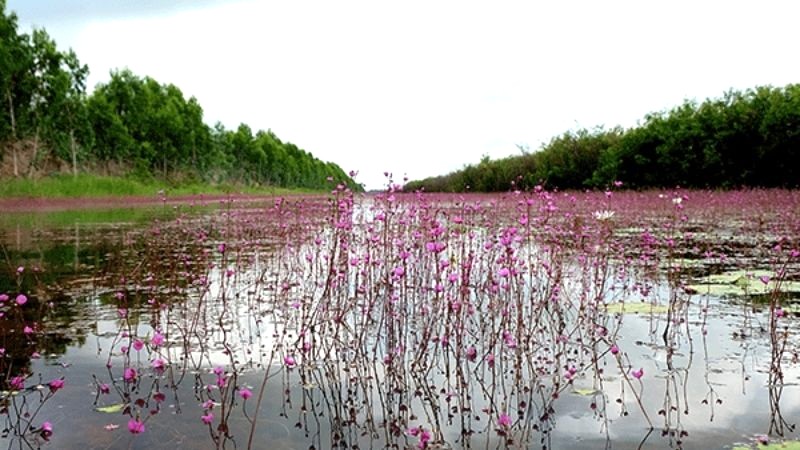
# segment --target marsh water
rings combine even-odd
[[[130,208],[3,212],[0,219],[2,317],[0,321],[2,424],[1,446],[11,448],[157,448],[557,448],[754,448],[767,442],[793,444],[800,411],[797,302],[800,298],[800,195],[792,191],[596,193],[513,193],[495,196],[354,195],[339,187],[328,196],[142,205]]]

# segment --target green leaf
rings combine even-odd
[[[731,448],[734,450],[796,450],[800,450],[800,441],[796,440],[788,441],[773,443],[767,445],[747,446],[742,445]]]
[[[608,313],[621,314],[665,314],[668,310],[667,306],[658,304],[654,304],[646,302],[619,302],[617,303],[611,303],[606,305],[606,309]]]
[[[592,396],[601,394],[602,392],[601,390],[590,388],[577,388],[572,391],[573,394],[581,396]]]
[[[121,412],[125,408],[126,404],[121,403],[110,405],[98,407],[94,408],[98,412],[109,414],[115,414]]]
[[[701,294],[721,296],[766,295],[776,290],[786,293],[800,293],[800,281],[778,281],[774,279],[775,273],[768,270],[737,270],[698,278],[695,283],[686,286],[689,290]],[[760,277],[770,277],[768,283],[763,283]]]

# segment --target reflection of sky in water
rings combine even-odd
[[[680,438],[687,448],[722,448],[770,430],[770,407],[768,391],[769,344],[767,311],[752,312],[745,306],[711,299],[706,323],[707,335],[702,334],[701,296],[694,296],[687,316],[689,325],[681,324],[675,338],[674,371],[667,371],[667,352],[661,336],[665,327],[665,316],[624,316],[618,340],[619,347],[628,356],[632,369],[644,368],[642,383],[632,378],[633,390],[643,389],[643,404],[656,430],[648,434],[648,425],[631,390],[609,353],[599,364],[604,370],[601,394],[580,396],[568,386],[553,403],[554,419],[540,424],[536,413],[518,422],[514,408],[508,408],[517,428],[512,436],[519,447],[604,448],[639,448],[673,447]],[[216,267],[207,274],[210,287],[204,296],[193,295],[170,313],[171,324],[161,323],[171,344],[163,352],[173,366],[163,375],[152,378],[146,351],[137,362],[143,371],[139,396],[145,396],[156,379],[167,396],[158,413],[146,421],[147,433],[132,437],[126,429],[127,415],[99,413],[93,409],[96,389],[93,376],[104,382],[121,377],[120,341],[113,348],[111,376],[105,366],[121,324],[116,308],[93,295],[75,310],[72,328],[83,328],[87,336],[83,345],[69,345],[65,354],[52,360],[46,358],[32,362],[33,373],[42,373],[43,382],[64,375],[68,385],[46,404],[38,416],[52,422],[61,448],[208,448],[213,446],[208,429],[201,422],[203,396],[197,392],[215,380],[210,367],[230,364],[231,358],[223,353],[223,341],[230,346],[243,374],[238,383],[257,391],[263,375],[261,368],[275,344],[273,334],[282,332],[297,312],[292,303],[305,297],[295,288],[274,305],[262,300],[275,297],[279,279],[261,284],[275,258],[256,254],[249,270],[229,276],[223,272],[231,266]],[[334,433],[350,444],[381,449],[386,441],[380,390],[388,372],[384,364],[368,362],[362,368],[348,367],[334,357],[319,361],[303,381],[297,369],[287,373],[278,368],[282,352],[272,361],[276,375],[268,381],[264,403],[260,409],[255,448],[331,448]],[[445,415],[441,423],[446,439],[457,447],[465,445],[460,435],[462,415],[475,434],[468,441],[473,447],[494,448],[504,443],[491,425],[478,387],[473,386],[474,400],[469,415],[456,414],[449,422]],[[797,386],[800,371],[787,362],[784,366],[786,383],[781,400],[782,412],[791,424],[800,412],[800,393]],[[237,397],[228,424],[237,448],[245,448],[250,425],[243,413],[243,401]],[[426,380],[408,380],[412,388],[433,387],[432,393],[440,407],[447,405],[439,391],[443,386],[443,377],[433,370]],[[419,416],[408,424],[432,426],[421,398],[411,398],[408,407]],[[187,338],[181,331],[201,311],[209,324]],[[574,389],[598,389],[589,370],[575,379]],[[139,317],[138,336],[153,335],[148,321],[151,313],[145,307]],[[362,426],[340,425],[333,419],[337,413],[346,417],[351,411]],[[99,405],[117,404],[121,399],[113,388],[111,394],[100,396]],[[354,398],[368,403],[352,403],[341,395],[347,388],[364,390]],[[240,299],[224,305],[217,302],[223,284],[227,286],[226,297]],[[314,249],[304,248],[286,258],[301,260]],[[418,440],[401,436],[394,439],[403,445],[415,446]],[[376,425],[371,429],[363,427],[365,418],[372,415]],[[226,314],[221,328],[214,322],[225,307]],[[245,404],[250,415],[254,413],[255,397]],[[553,428],[547,437],[532,427]],[[120,425],[119,429],[107,432],[103,427],[108,424]],[[662,437],[663,428],[678,433]],[[192,343],[187,349],[181,344],[184,337]],[[793,316],[786,320],[796,332]],[[290,327],[286,330],[294,336],[299,330]],[[666,298],[665,292],[658,290],[657,297]],[[528,410],[534,413],[541,401]],[[145,408],[156,408],[151,400]]]
[[[682,439],[687,448],[721,448],[734,442],[745,442],[756,433],[767,433],[770,415],[765,368],[769,365],[765,334],[737,340],[729,338],[743,327],[742,307],[714,303],[710,309],[705,342],[699,324],[699,307],[689,309],[691,344],[682,325],[679,346],[673,358],[675,370],[671,377],[666,368],[666,351],[661,342],[665,317],[625,316],[619,346],[627,353],[634,368],[643,367],[644,404],[656,429],[650,434],[635,399],[610,358],[606,357],[603,393],[596,396],[581,396],[566,390],[554,404],[556,415],[551,436],[544,439],[555,448],[597,448],[610,439],[611,448],[637,448],[646,436],[644,448],[662,448],[675,443],[676,437],[662,436],[662,428],[688,432]],[[161,412],[147,421],[148,432],[134,438],[125,430],[127,418],[96,412],[89,407],[94,397],[93,374],[107,381],[107,371],[97,368],[105,366],[112,336],[119,330],[116,310],[94,301],[82,320],[95,319],[96,333],[91,335],[82,346],[73,346],[56,362],[70,364],[66,369],[45,359],[37,362],[33,370],[43,372],[44,381],[62,374],[67,376],[68,386],[46,405],[41,415],[51,421],[59,434],[59,444],[68,447],[89,444],[84,448],[168,448],[172,446],[204,448],[211,442],[199,420],[203,412],[194,390],[194,369],[174,393],[169,391]],[[330,444],[330,425],[320,389],[327,389],[326,396],[336,395],[337,385],[324,381],[310,383],[307,390],[301,387],[297,371],[292,371],[288,378],[292,399],[291,406],[282,406],[283,376],[270,380],[266,402],[262,407],[258,429],[258,438],[270,442],[269,448],[299,448],[314,439],[324,448]],[[473,445],[489,438],[492,446],[501,444],[493,429],[487,429],[486,415],[478,413],[482,421],[474,421]],[[782,399],[783,413],[789,418],[798,416],[798,389],[791,384],[785,388]],[[250,425],[237,410],[229,424],[240,446]],[[304,395],[321,402],[314,407],[320,414],[312,419],[300,411]],[[249,371],[244,376],[243,384],[256,387],[260,382],[261,371]],[[445,428],[451,442],[457,442],[459,422],[457,416],[451,428]],[[592,380],[580,376],[573,384],[576,389],[593,388]],[[786,369],[786,382],[795,383],[800,374],[796,369]],[[207,360],[199,374],[207,383],[212,381]],[[626,416],[621,416],[622,406],[616,402],[624,384]],[[112,396],[101,396],[99,404],[112,404],[120,400]],[[752,313],[752,322],[766,321],[765,312]],[[224,364],[229,360],[217,353],[211,364]],[[656,412],[671,405],[679,409],[662,416]],[[102,426],[111,423],[121,425],[117,431],[105,431]],[[312,438],[307,438],[301,418],[307,419]],[[179,361],[182,351],[175,347],[170,352],[175,361]],[[708,404],[702,404],[712,387],[715,395]],[[141,325],[140,336],[152,333],[148,326]],[[537,443],[542,435],[532,432],[529,436]],[[233,328],[247,328],[245,320]],[[598,402],[597,411],[590,408],[591,402]],[[598,417],[604,409],[607,421]],[[360,437],[360,442],[369,443],[368,437]],[[634,388],[639,389],[639,383],[633,379]],[[381,368],[375,375],[385,376]]]

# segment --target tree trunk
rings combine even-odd
[[[35,168],[37,164],[38,151],[39,147],[39,132],[38,127],[34,136],[32,156],[28,166],[28,177],[31,177]]]
[[[74,130],[70,130],[70,144],[72,160],[72,167],[73,177],[76,178],[78,174],[77,169],[77,150],[76,141],[74,135]]]
[[[13,99],[11,95],[10,88],[6,87],[6,94],[8,105],[11,124],[11,143],[13,163],[13,172],[15,178],[19,176],[18,164],[17,149],[16,122],[14,110]]]

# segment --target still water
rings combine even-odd
[[[166,449],[171,448],[755,448],[759,442],[791,442],[800,410],[796,302],[798,298],[797,195],[755,193],[742,200],[750,208],[725,208],[726,200],[707,193],[687,193],[680,203],[672,193],[620,194],[611,199],[539,193],[520,196],[429,198],[394,195],[359,197],[336,191],[329,197],[150,205],[133,208],[4,213],[0,219],[2,317],[0,323],[3,446],[10,448]]]

